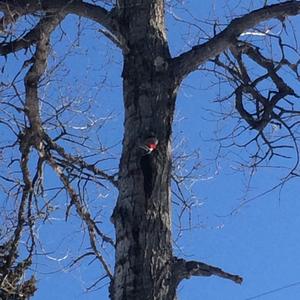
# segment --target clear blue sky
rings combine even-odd
[[[215,131],[224,126],[224,122],[216,122],[217,118],[206,110],[218,110],[218,104],[212,103],[218,93],[227,93],[229,89],[219,90],[218,86],[210,86],[211,77],[201,72],[196,72],[186,80],[179,93],[174,134],[176,153],[191,153],[196,149],[200,155],[199,159],[203,166],[199,171],[201,180],[192,186],[195,203],[192,214],[193,229],[186,229],[174,247],[175,253],[188,259],[199,260],[220,267],[224,270],[244,277],[243,285],[237,285],[229,281],[214,277],[206,278],[198,277],[182,282],[178,292],[178,298],[182,300],[248,300],[252,299],[273,300],[289,300],[300,299],[300,217],[299,184],[296,180],[287,184],[280,193],[275,191],[248,203],[233,213],[230,213],[239,207],[246,192],[246,187],[249,171],[237,172],[236,151],[244,157],[248,156],[241,150],[234,149],[223,158],[216,160],[217,143],[208,140],[215,136]],[[75,88],[70,91],[75,94],[86,84],[91,87],[82,97],[97,97],[98,108],[103,116],[109,114],[113,116],[111,123],[98,133],[104,145],[118,145],[122,136],[122,107],[120,74],[122,66],[120,52],[99,33],[95,32],[99,26],[83,21],[84,31],[78,42],[77,46],[72,48],[72,55],[64,61],[66,68],[71,68],[65,79]],[[73,268],[71,273],[64,263],[72,257],[72,248],[79,247],[81,238],[78,221],[72,219],[69,225],[62,221],[63,215],[58,215],[51,225],[39,228],[40,238],[45,240],[45,250],[48,254],[48,259],[39,257],[33,269],[37,274],[39,288],[34,299],[39,300],[57,299],[68,300],[84,299],[86,300],[107,299],[107,285],[105,279],[98,287],[105,286],[93,292],[86,293],[85,288],[93,283],[103,273],[98,269],[98,264],[85,262],[81,268]],[[212,30],[200,20],[218,18],[221,23],[229,20],[231,16],[246,12],[247,8],[257,8],[265,1],[214,1],[189,0],[184,7],[180,5],[169,10],[168,21],[168,33],[172,54],[176,55],[197,42],[198,38],[203,36],[198,27],[189,25],[186,21],[193,22],[211,34]],[[246,199],[250,199],[274,186],[282,174],[281,170],[265,169],[256,173]],[[65,52],[77,35],[73,31],[75,19],[70,17],[62,26],[66,34],[62,43],[56,43],[53,48],[57,57]],[[106,199],[103,215],[110,216],[116,194],[112,193]],[[93,88],[99,87],[100,78],[107,78],[98,94]],[[113,235],[111,226],[105,223],[102,228]],[[120,146],[116,146],[111,152],[117,157]],[[300,25],[299,18],[293,18],[296,27]],[[176,225],[178,211],[174,209],[174,221]],[[106,253],[107,257],[113,259],[113,253]],[[64,201],[62,194],[57,201]],[[56,262],[50,258],[62,259]],[[234,5],[240,3],[240,9]],[[227,122],[235,122],[230,118]],[[115,159],[114,166],[118,165]]]

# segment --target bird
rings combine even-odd
[[[158,144],[158,140],[155,136],[151,136],[147,138],[146,138],[143,144],[141,145],[140,146],[141,149],[145,150],[144,156],[152,153],[157,149]]]
[[[144,187],[145,197],[150,198],[153,189],[156,176],[156,165],[155,161],[156,161],[155,157],[154,152],[157,151],[158,142],[158,138],[154,136],[150,136],[145,139],[143,143],[140,147],[143,151],[140,161],[140,164],[144,179]]]

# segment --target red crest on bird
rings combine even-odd
[[[150,153],[155,150],[156,150],[158,143],[158,139],[155,137],[151,137],[147,138],[144,142],[144,146],[143,144],[141,147],[142,148],[148,152],[149,153]]]

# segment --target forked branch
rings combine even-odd
[[[44,139],[46,143],[49,150],[53,150],[59,154],[68,164],[67,166],[77,165],[80,169],[85,169],[93,174],[93,175],[98,176],[102,179],[109,181],[112,184],[116,187],[117,187],[118,183],[114,176],[110,175],[98,168],[97,168],[95,164],[90,164],[85,161],[85,160],[78,156],[71,155],[71,154],[66,152],[64,148],[60,146],[55,142],[45,133],[44,134]]]
[[[49,14],[46,14],[35,27],[23,36],[12,41],[0,43],[0,55],[5,55],[16,52],[22,49],[28,49],[32,45],[36,43],[41,40],[41,32],[44,35],[43,40],[47,39],[49,37],[47,33],[52,31],[57,27],[59,21],[63,18],[63,14],[57,14],[53,15]],[[39,48],[43,47],[46,55],[47,53],[45,44],[42,47],[42,40]]]
[[[279,18],[281,19],[288,16],[294,16],[300,13],[300,1],[286,1],[286,2],[263,7],[257,10],[255,10],[241,17],[234,19],[225,29],[205,43],[195,46],[190,50],[173,59],[172,68],[173,73],[179,82],[191,72],[196,70],[198,66],[215,57],[227,49],[236,42],[236,40],[241,34],[249,29],[253,28],[261,22],[274,18]]]
[[[20,16],[29,15],[40,12],[44,13],[69,15],[70,14],[74,14],[81,17],[87,18],[99,24],[105,28],[102,30],[109,39],[113,41],[116,45],[126,51],[126,42],[119,29],[119,22],[114,16],[113,11],[109,11],[102,7],[101,6],[76,0],[43,0],[39,1],[33,0],[0,0],[0,11],[3,11],[4,16],[0,21],[0,31],[5,32],[6,27],[10,24],[15,22]],[[4,55],[5,54],[16,51],[20,49],[25,48],[35,42],[36,33],[43,24],[39,24],[24,36],[16,40],[3,45],[0,44],[0,54]]]
[[[72,187],[67,177],[60,168],[55,161],[49,154],[46,157],[47,163],[51,166],[58,176],[63,184],[70,197],[72,202],[76,208],[77,213],[84,223],[86,224],[88,231],[90,242],[91,247],[96,257],[101,263],[109,278],[112,279],[113,275],[109,267],[104,258],[101,254],[97,248],[97,233],[99,236],[99,230],[97,227],[95,222],[88,211],[81,202],[79,197]],[[104,235],[100,234],[103,239],[110,244],[114,245],[112,240],[108,237],[104,238]]]

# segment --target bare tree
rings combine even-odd
[[[176,287],[185,278],[216,275],[241,284],[243,278],[202,262],[184,260],[173,255],[171,229],[171,174],[172,170],[171,137],[177,91],[185,77],[195,70],[212,71],[214,75],[230,83],[234,90],[232,94],[240,122],[231,136],[236,141],[232,143],[243,148],[255,144],[252,163],[254,167],[275,155],[284,156],[284,150],[292,148],[297,152],[297,161],[289,171],[287,178],[297,175],[298,159],[297,131],[299,110],[294,100],[298,96],[292,86],[283,78],[282,69],[288,67],[298,80],[298,60],[289,61],[288,52],[297,53],[297,49],[284,42],[280,34],[275,34],[258,26],[274,18],[284,27],[286,18],[300,13],[300,1],[285,1],[277,4],[267,5],[232,19],[228,25],[212,24],[214,35],[175,57],[171,57],[165,26],[165,0],[119,0],[115,2],[70,0],[5,0],[0,2],[1,19],[0,24],[1,39],[0,52],[4,62],[15,56],[22,62],[14,76],[9,75],[8,65],[3,64],[2,73],[7,75],[1,82],[1,113],[0,124],[8,138],[1,137],[1,162],[5,167],[5,173],[0,175],[2,195],[6,195],[8,204],[2,206],[6,209],[0,234],[2,244],[0,255],[0,295],[2,299],[27,299],[33,295],[36,289],[34,276],[24,278],[38,246],[38,238],[35,232],[36,224],[49,219],[55,208],[52,203],[60,194],[66,193],[69,202],[65,210],[65,219],[70,218],[72,208],[80,218],[89,240],[89,250],[74,260],[74,263],[91,256],[98,260],[110,281],[110,299],[176,299]],[[101,32],[117,47],[121,49],[123,60],[123,84],[124,132],[121,157],[118,170],[107,171],[100,166],[108,157],[103,148],[89,137],[89,128],[81,135],[74,135],[72,117],[84,118],[86,110],[96,107],[93,101],[83,100],[77,103],[74,98],[57,103],[54,97],[43,97],[42,93],[54,84],[51,79],[51,72],[59,67],[59,63],[47,68],[55,45],[51,45],[51,37],[69,15],[86,18],[101,26]],[[100,229],[98,220],[86,200],[88,189],[102,188],[107,185],[118,192],[118,197],[111,219],[115,229],[115,239],[111,238]],[[281,51],[281,57],[274,58],[261,51],[255,35],[274,39]],[[104,243],[115,250],[115,265],[112,271],[101,250]],[[239,145],[235,139],[248,129],[256,133],[246,144]],[[57,175],[57,185],[47,189],[44,183],[45,173]],[[267,135],[271,126],[278,126],[286,131],[280,137]],[[262,74],[252,74],[250,60],[261,67]],[[265,93],[261,87],[262,81],[267,81],[270,86]],[[226,101],[228,97],[224,97],[220,102]]]

